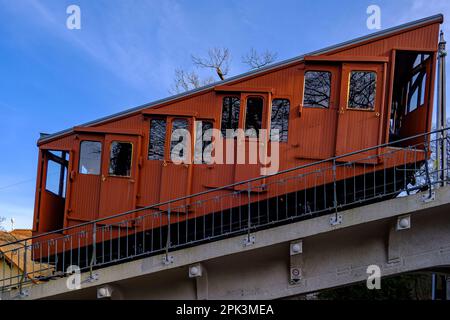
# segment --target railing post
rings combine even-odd
[[[335,220],[337,223],[338,219],[338,215],[337,202],[337,185],[336,178],[337,180],[336,173],[336,159],[333,159],[333,168],[332,166],[333,174],[333,204],[335,212]]]
[[[249,181],[247,184],[247,191],[248,209],[248,227],[247,225],[248,231],[247,229],[248,240],[250,243],[251,231],[251,184]]]
[[[425,168],[426,178],[426,182],[428,186],[429,192],[429,199],[431,199],[433,194],[432,189],[432,184],[429,172],[429,169],[428,164],[429,166],[428,160],[429,162],[428,155],[428,139],[426,135],[425,136],[424,146],[425,158]]]
[[[20,294],[24,293],[22,291],[23,282],[25,281],[25,280],[27,276],[27,242],[25,239],[24,248],[24,254],[23,261],[24,265],[23,272],[22,276],[20,280],[19,289]],[[18,254],[19,256],[19,253]],[[20,266],[19,267],[20,269]]]
[[[92,277],[92,270],[94,265],[95,267],[96,263],[96,236],[97,230],[96,232],[97,226],[97,225],[95,222],[93,225],[92,242],[93,240],[92,251],[93,249],[92,256],[90,266],[90,273]]]
[[[446,63],[445,59],[447,54],[446,49],[446,42],[444,39],[444,34],[442,30],[440,33],[440,38],[438,56],[438,99],[436,117],[437,130],[441,130],[437,134],[436,152],[437,172],[438,180],[437,186],[445,186],[447,178],[447,145],[446,147],[447,134],[446,130],[442,130],[447,126],[446,111]]]
[[[169,201],[168,206],[168,211],[167,232],[167,237],[165,253],[166,253],[166,262],[170,261],[169,260],[169,253],[170,243],[171,233],[170,229],[171,219],[171,204]]]

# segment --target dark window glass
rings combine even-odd
[[[166,120],[162,119],[152,119],[150,123],[150,136],[149,149],[148,160],[163,160],[164,158],[165,147],[166,129]]]
[[[426,54],[418,54],[415,61],[413,66],[414,70],[413,70],[411,78],[407,85],[407,112],[412,112],[425,103],[425,97],[427,78],[426,70],[426,66],[425,62],[430,56]]]
[[[131,143],[127,142],[119,142],[115,141],[111,143],[110,163],[109,170],[109,174],[115,176],[123,176],[127,177],[131,175],[132,151],[133,147]]]
[[[262,123],[263,107],[263,99],[259,97],[251,97],[247,99],[246,115],[245,122],[245,131],[246,135],[254,137],[258,135],[261,128]]]
[[[181,161],[185,160],[186,154],[185,156],[184,151],[187,147],[187,139],[186,135],[188,134],[188,121],[185,119],[175,119],[172,123],[171,150],[170,148],[171,156],[171,160],[176,161]]]
[[[80,150],[79,173],[83,174],[100,175],[101,158],[102,150],[102,145],[100,142],[88,141],[82,141],[80,146]]]
[[[47,169],[46,186],[46,190],[52,193],[61,197],[65,198],[65,193],[67,177],[67,167],[57,162],[48,159]]]
[[[208,152],[208,154],[205,154],[205,149],[212,144],[212,133],[213,123],[209,121],[196,121],[196,132],[195,155],[195,163],[211,163],[211,152]]]
[[[315,107],[328,108],[330,103],[331,83],[331,72],[321,71],[309,71],[305,73],[304,87],[304,91],[303,106],[308,107]]]
[[[236,97],[224,97],[223,100],[222,112],[221,129],[223,137],[232,138],[226,135],[226,130],[229,129],[235,130],[238,128],[239,124],[240,102],[240,98]]]
[[[374,110],[374,105],[376,93],[376,73],[369,71],[354,71],[350,72],[349,87],[348,108],[361,109]]]
[[[285,99],[275,99],[272,101],[271,120],[271,140],[285,142],[288,140],[288,130],[289,120],[290,104],[289,100]],[[279,129],[278,138],[272,130]]]

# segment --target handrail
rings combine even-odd
[[[86,222],[81,223],[76,225],[47,232],[21,240],[0,245],[2,247],[47,236],[53,234],[94,224],[98,224],[100,222],[117,218],[139,212],[155,208],[164,205],[208,194],[215,192],[232,188],[240,185],[245,184],[280,175],[294,171],[337,160],[343,158],[369,151],[414,139],[446,131],[450,129],[450,127],[441,129],[419,134],[391,142],[386,143],[371,147],[366,148],[341,155],[306,164],[279,171],[271,175],[261,176],[242,181],[237,182],[212,189],[185,196],[169,200],[155,204],[109,216]]]

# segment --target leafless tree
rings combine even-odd
[[[214,47],[216,48],[209,49],[206,59],[198,56],[192,55],[191,58],[194,65],[201,68],[209,68],[215,70],[216,73],[220,80],[224,80],[229,71],[229,66],[231,59],[230,52],[228,48],[220,48]]]
[[[224,80],[228,74],[230,69],[231,55],[229,49],[224,47],[222,48],[216,47],[208,50],[206,57],[191,55],[191,59],[194,66],[198,68],[213,70],[220,80]],[[214,77],[209,77],[203,80],[196,71],[186,71],[180,68],[175,70],[174,83],[169,91],[169,92],[173,94],[191,90],[214,82]],[[249,53],[242,58],[242,62],[248,65],[252,69],[260,68],[273,62],[276,58],[277,54],[267,50],[260,55],[256,50],[252,49]]]
[[[242,57],[242,61],[243,63],[248,65],[251,69],[258,69],[267,65],[270,64],[276,60],[277,56],[277,54],[268,50],[265,51],[261,53],[258,53],[253,47],[247,54]]]
[[[185,71],[178,67],[175,71],[174,79],[174,83],[170,91],[170,93],[174,94],[183,92],[191,90],[214,82],[214,79],[211,77],[204,79],[200,79],[200,76],[196,72],[192,71]]]

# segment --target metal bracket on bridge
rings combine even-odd
[[[249,235],[245,237],[243,241],[243,246],[246,247],[250,246],[254,244],[255,244],[256,240],[256,239],[255,235]]]
[[[333,214],[330,219],[330,223],[333,227],[334,226],[341,224],[343,221],[342,215],[337,215]]]
[[[174,257],[170,255],[165,255],[163,258],[163,264],[165,265],[169,265],[173,263],[174,261]]]
[[[19,292],[19,297],[21,298],[25,298],[29,296],[30,292],[29,289],[21,289],[20,294]]]
[[[423,203],[428,203],[433,201],[437,198],[436,197],[435,191],[430,192],[432,193],[422,195],[422,198],[421,199]]]
[[[189,278],[195,279],[197,299],[200,300],[207,300],[208,298],[208,291],[209,287],[208,280],[207,271],[203,264],[199,263],[189,266]]]
[[[84,283],[92,283],[100,279],[99,274],[95,273],[92,273],[94,274],[90,274],[84,281],[81,282]]]

